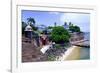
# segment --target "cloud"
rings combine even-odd
[[[60,21],[63,22],[69,22],[68,15],[69,14],[65,13],[61,15]]]
[[[61,15],[60,20],[62,24],[65,22],[71,22],[76,25],[77,25],[84,31],[85,30],[89,30],[90,26],[90,18],[89,14],[77,13],[65,13]]]
[[[76,22],[83,22],[85,20],[83,19],[88,19],[86,14],[82,14],[74,13],[65,13],[63,14],[62,14],[60,19],[62,23],[63,22],[66,22],[64,21],[71,22],[69,21]]]

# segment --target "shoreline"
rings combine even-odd
[[[68,49],[61,58],[61,61],[72,60],[78,60],[80,57],[80,51],[81,47],[73,46],[69,48]]]

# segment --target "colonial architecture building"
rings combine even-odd
[[[24,32],[25,30],[25,37],[30,38],[28,39],[32,39],[32,31],[33,33],[32,27],[28,24],[25,28]]]

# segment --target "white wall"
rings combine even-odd
[[[9,63],[10,65],[10,39],[11,41],[10,36],[10,28],[11,30],[10,23],[10,0],[1,0],[0,3],[0,10],[1,8],[0,13],[0,73],[8,73],[8,70],[10,66]],[[97,15],[98,21],[98,25],[96,34],[97,33],[98,33],[98,34],[98,46],[100,42],[99,43],[100,39],[99,36],[100,38],[100,32],[99,34],[98,31],[99,33],[100,29],[99,27],[100,25],[100,20],[99,22],[100,16],[100,10],[99,6],[100,8],[99,0],[32,0],[37,3],[37,2],[50,3],[56,3],[60,4],[58,3],[67,4],[73,4],[88,5],[93,5],[97,6],[98,12],[98,17]],[[86,68],[88,69],[79,69],[81,70],[75,69],[71,70],[71,69],[61,71],[57,72],[58,71],[52,72],[47,72],[50,73],[57,73],[55,72],[60,73],[99,73],[100,70],[98,69],[100,69],[100,63],[99,63],[98,64],[99,67],[97,67],[92,69]],[[98,47],[98,63],[99,61],[100,62],[100,56],[99,58],[100,54],[100,46],[99,46]],[[27,0],[22,0],[25,1],[29,1]],[[45,73],[44,71],[43,73]]]

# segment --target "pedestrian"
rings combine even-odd
[[[41,39],[42,45],[46,45],[47,43],[47,34],[46,36],[44,32],[41,37]]]

